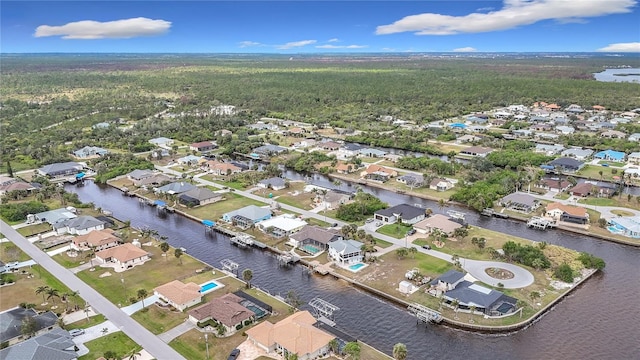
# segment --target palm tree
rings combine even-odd
[[[535,301],[541,297],[540,293],[537,291],[532,291],[529,295],[533,302],[534,307],[535,305]]]
[[[476,312],[476,307],[475,305],[471,305],[470,308],[470,322],[473,322],[473,318],[472,320],[475,310]]]
[[[135,360],[139,357],[141,356],[141,352],[136,349],[132,349],[132,350],[124,356],[128,356],[127,359],[128,360]]]
[[[46,304],[46,301],[45,296],[48,290],[49,290],[49,286],[39,286],[35,291],[36,294],[42,294],[43,298],[43,304]]]
[[[46,292],[47,296],[47,300],[50,299],[52,299],[55,306],[55,298],[58,297],[58,298],[60,297],[59,292],[57,289],[53,288],[48,288]]]
[[[328,345],[329,345],[330,350],[335,354],[337,354],[339,349],[339,342],[335,338],[331,340]]]
[[[174,256],[179,259],[180,265],[182,265],[181,256],[183,255],[183,251],[179,248],[176,248],[174,252]]]
[[[412,258],[415,258],[415,254],[417,253],[417,248],[413,247],[410,247],[408,250],[408,251]]]
[[[348,354],[350,359],[357,360],[360,358],[360,354],[361,350],[360,344],[356,342],[350,342],[346,344],[344,348],[344,352]]]
[[[396,343],[393,348],[393,358],[396,360],[405,360],[407,357],[407,349],[405,344],[401,343]]]
[[[93,258],[95,254],[95,246],[91,245],[85,256],[86,258],[90,259],[90,264],[92,268],[93,266]]]
[[[142,300],[142,306],[144,309],[144,297],[145,299],[148,295],[148,292],[144,289],[139,289],[137,292],[137,298]]]
[[[165,241],[160,244],[160,248],[163,253],[165,257],[165,260],[167,260],[167,258],[166,254],[169,250],[170,248],[169,244]]]
[[[245,269],[244,271],[243,269],[242,275],[243,279],[246,283],[247,288],[251,288],[251,281],[253,277],[253,273],[251,269]]]
[[[451,303],[451,304],[454,308],[454,314],[455,312],[454,319],[458,319],[457,313],[459,306],[460,303],[458,299],[456,297]]]

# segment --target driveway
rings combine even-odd
[[[194,328],[195,328],[195,324],[190,321],[187,318],[183,323],[178,325],[171,329],[163,333],[158,335],[159,338],[166,343],[168,343],[172,340]]]
[[[100,324],[85,329],[85,333],[81,335],[74,337],[73,340],[76,345],[79,349],[77,353],[78,357],[82,356],[89,353],[89,349],[83,344],[101,337],[115,332],[120,331],[121,330],[108,320]]]

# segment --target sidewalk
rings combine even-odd
[[[186,318],[183,323],[178,325],[171,329],[163,333],[158,335],[159,338],[166,343],[167,343],[190,330],[195,328],[195,324],[194,324]]]

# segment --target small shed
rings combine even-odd
[[[414,292],[415,291],[415,287],[411,282],[407,281],[401,281],[399,284],[399,291],[404,294],[410,294]]]

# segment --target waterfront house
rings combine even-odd
[[[387,154],[383,156],[384,159],[393,162],[391,163],[395,163],[404,157],[402,155],[394,154]]]
[[[124,243],[124,244],[106,249],[98,252],[95,254],[96,258],[104,264],[112,263],[117,265],[116,270],[125,270],[134,266],[145,262],[150,259],[149,253],[131,243]]]
[[[584,182],[586,183],[581,183],[576,185],[567,191],[573,196],[584,197],[585,197],[589,196],[597,192],[597,188],[598,187],[593,184],[589,183]]]
[[[73,218],[60,221],[52,225],[54,229],[58,235],[65,234],[65,233],[79,235],[84,235],[94,230],[103,230],[105,227],[105,222],[96,218],[92,216],[83,215]]]
[[[82,164],[75,162],[66,162],[62,163],[55,163],[46,165],[42,167],[37,170],[38,174],[51,178],[54,178],[63,176],[74,175],[82,171],[84,167]]]
[[[159,138],[154,138],[149,140],[149,143],[159,147],[169,147],[174,144],[174,140],[164,137],[157,137]]]
[[[420,187],[424,185],[424,176],[421,174],[409,173],[407,174],[399,177],[395,180],[397,181],[404,184],[408,186],[416,187]]]
[[[100,230],[93,230],[86,234],[74,237],[69,247],[74,250],[81,251],[92,249],[99,251],[112,247],[118,246],[122,240],[114,234],[113,229],[104,229]]]
[[[202,169],[214,175],[219,176],[226,176],[242,172],[242,168],[239,167],[231,163],[222,162],[214,160],[209,160],[202,165]]]
[[[341,162],[340,162],[336,165],[335,169],[337,173],[342,174],[349,174],[353,172],[357,169],[358,166],[353,164],[348,164]]]
[[[446,191],[452,189],[455,185],[450,180],[443,178],[435,178],[430,182],[429,187],[431,190],[442,191]]]
[[[317,143],[317,147],[327,151],[334,151],[338,150],[341,146],[341,144],[331,141],[325,141],[327,142],[322,142],[318,144]]]
[[[367,179],[384,182],[388,181],[389,179],[398,175],[397,171],[380,166],[381,165],[371,164],[365,170],[361,172],[360,176]]]
[[[435,214],[413,225],[413,227],[418,233],[425,234],[430,234],[434,232],[434,231],[438,231],[448,235],[452,235],[456,229],[462,227],[460,223],[453,221],[448,217],[444,215],[440,214]]]
[[[314,201],[320,206],[322,206],[327,209],[338,209],[341,205],[349,203],[353,199],[354,195],[350,193],[340,191],[332,190],[328,190],[325,194],[321,193],[317,193]]]
[[[338,265],[345,266],[361,263],[363,259],[363,254],[361,250],[363,243],[355,240],[340,239],[329,242],[329,248],[328,252],[329,258],[336,262]]]
[[[7,360],[40,360],[44,359],[51,360],[75,360],[79,357],[76,351],[77,347],[73,340],[72,335],[66,330],[57,327],[45,332],[39,332],[39,335],[30,338],[24,341],[0,350],[0,359]],[[19,325],[16,325],[19,330]]]
[[[363,148],[358,151],[360,156],[375,158],[380,158],[384,157],[387,153],[387,152],[377,149],[373,148]]]
[[[281,354],[285,359],[292,354],[296,354],[298,360],[311,360],[326,357],[330,349],[329,344],[336,337],[314,326],[316,320],[307,310],[297,312],[282,320],[274,324],[268,321],[263,322],[246,331],[247,339],[255,345],[270,354]]]
[[[567,157],[575,159],[581,161],[583,161],[591,157],[594,152],[594,151],[590,149],[574,148],[570,148],[561,152],[561,156],[563,157]]]
[[[242,228],[247,228],[254,224],[264,220],[270,219],[272,215],[271,210],[267,208],[259,207],[255,205],[251,205],[226,213],[222,215],[222,219],[228,223],[232,223]]]
[[[35,320],[35,327],[34,331],[36,335],[52,330],[58,323],[58,318],[55,313],[48,311],[40,313],[36,312],[33,308],[28,309],[20,307],[16,307],[0,313],[0,343],[7,343],[10,345],[17,343],[24,339],[24,337],[21,332],[21,327],[23,320],[29,317]]]
[[[557,155],[558,154],[566,148],[562,145],[557,145],[541,144],[537,144],[534,150],[535,153],[541,153],[546,155],[549,156]]]
[[[222,194],[216,193],[205,187],[197,187],[178,195],[178,201],[183,205],[192,207],[196,206],[200,206],[216,202],[222,200]]]
[[[382,221],[384,223],[390,224],[395,223],[399,220],[404,224],[414,224],[425,218],[426,214],[423,208],[405,204],[400,204],[389,208],[379,210],[374,213],[374,219]]]
[[[608,228],[609,231],[615,234],[622,235],[627,237],[636,238],[640,238],[640,216],[636,216],[632,217],[614,217],[609,220],[610,225]]]
[[[228,293],[218,298],[213,299],[207,303],[189,311],[189,320],[195,324],[204,322],[211,320],[223,325],[225,329],[225,335],[229,335],[234,333],[246,324],[247,325],[253,321],[255,317],[255,313],[240,304],[245,300],[240,297],[232,293]]]
[[[554,179],[550,179],[546,178],[548,179],[543,179],[539,184],[540,187],[545,190],[553,192],[563,192],[569,189],[572,185],[571,183],[566,180]]]
[[[155,172],[151,170],[143,169],[145,170],[136,169],[127,174],[127,179],[134,181],[139,181],[141,180],[152,176],[155,175]]]
[[[326,229],[316,226],[307,225],[297,232],[289,236],[289,241],[286,243],[292,246],[308,252],[313,252],[313,256],[317,252],[327,250],[329,242],[343,239],[342,235],[335,231]]]
[[[34,216],[36,221],[46,222],[52,225],[56,224],[56,223],[64,221],[68,219],[77,218],[76,212],[74,208],[69,207],[67,208],[63,208],[51,210],[35,214]]]
[[[584,165],[584,162],[568,157],[560,157],[548,163],[548,165],[553,167],[553,168],[562,172],[567,172],[571,173],[579,171]]]
[[[175,194],[181,194],[196,188],[196,186],[184,181],[174,182],[155,189],[156,194],[164,194],[164,193],[172,195]]]
[[[253,157],[269,157],[277,155],[286,151],[287,151],[287,148],[275,145],[269,144],[267,144],[256,148],[252,150],[251,155]]]
[[[480,137],[473,135],[468,134],[460,136],[456,139],[456,143],[458,144],[471,143],[478,141],[482,140],[481,139]]]
[[[359,150],[363,148],[362,146],[357,144],[351,143],[344,143],[339,150],[335,153],[337,158],[340,159],[348,159],[358,155],[359,154]]]
[[[297,217],[292,214],[283,214],[278,216],[258,222],[257,225],[258,229],[273,236],[278,237],[287,236],[294,233],[298,231],[307,225],[307,222]]]
[[[486,157],[487,155],[493,151],[493,149],[484,147],[477,146],[473,146],[464,149],[460,151],[461,156],[462,155],[476,157]]]
[[[216,149],[218,144],[214,141],[201,141],[203,142],[198,142],[190,144],[189,148],[191,151],[204,152],[210,151]]]
[[[154,293],[159,298],[165,301],[172,306],[180,311],[183,311],[187,308],[196,305],[202,301],[202,295],[200,291],[201,290],[200,286],[192,282],[186,283],[186,284],[178,280],[174,280],[170,282],[155,288]]]
[[[625,153],[623,152],[613,150],[609,149],[610,150],[601,151],[597,153],[592,156],[596,159],[597,159],[620,162],[624,161],[625,157]]]
[[[564,222],[572,224],[584,225],[589,223],[589,215],[585,208],[581,207],[562,204],[563,203],[554,202],[546,206],[546,216],[555,220]]]
[[[258,182],[257,186],[261,188],[267,189],[271,189],[275,191],[281,190],[286,188],[286,183],[285,179],[278,177],[273,177],[271,178],[265,179]]]
[[[507,195],[500,200],[500,205],[507,208],[511,210],[524,212],[529,213],[533,211],[540,205],[540,201],[536,198],[529,194],[521,192],[516,192]]]
[[[152,176],[144,178],[140,180],[134,180],[133,182],[134,186],[147,188],[148,186],[155,187],[163,185],[175,180],[176,179],[172,177],[163,173],[154,173]]]
[[[91,146],[86,146],[73,152],[73,156],[79,159],[83,159],[99,157],[103,156],[107,154],[108,154],[108,150],[99,147]]]
[[[465,274],[461,272],[454,270],[450,270],[445,273],[433,281],[432,281],[431,285],[435,287],[439,290],[444,292],[452,290],[460,283],[465,280],[464,279]]]

